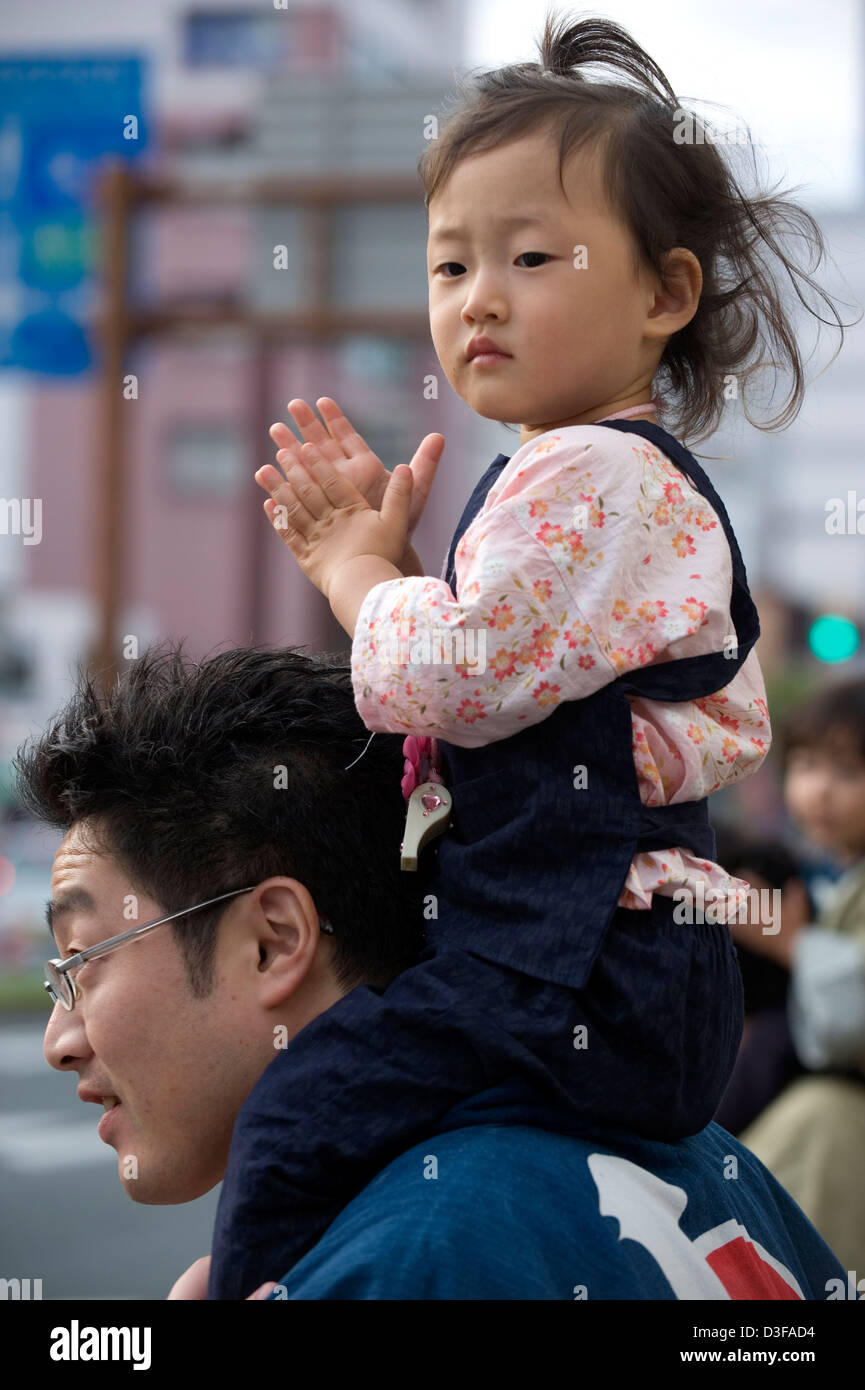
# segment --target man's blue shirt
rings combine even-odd
[[[520,1124],[491,1123],[442,1132],[393,1160],[346,1206],[321,1239],[283,1278],[270,1298],[428,1300],[824,1299],[846,1296],[846,1271],[796,1204],[753,1154],[716,1123],[674,1145],[618,1136],[608,1144]]]

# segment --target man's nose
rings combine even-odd
[[[49,1065],[58,1070],[75,1069],[90,1053],[80,1000],[70,1012],[61,1003],[56,1003],[47,1024],[43,1041],[43,1054]]]

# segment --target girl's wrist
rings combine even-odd
[[[353,639],[358,613],[369,591],[380,583],[405,578],[399,569],[388,561],[377,555],[360,555],[344,561],[332,574],[326,587],[326,595],[334,616],[349,636]]]
[[[413,546],[407,545],[400,562],[399,567],[404,577],[422,577],[427,574],[422,561]]]

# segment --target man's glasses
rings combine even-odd
[[[46,964],[47,980],[43,982],[43,987],[55,1003],[60,1003],[67,1011],[72,1010],[80,992],[73,970],[77,971],[83,963],[142,936],[156,927],[225,900],[255,890],[253,886],[226,893],[196,905],[126,931],[87,948],[64,960],[57,958],[49,960]],[[320,929],[325,933],[334,934],[334,928],[327,919],[320,919]]]

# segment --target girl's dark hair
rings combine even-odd
[[[167,914],[281,874],[299,879],[334,929],[334,975],[345,989],[361,983],[384,987],[416,959],[423,945],[423,891],[430,863],[409,874],[400,869],[399,849],[404,827],[402,737],[380,733],[371,738],[355,708],[350,668],[339,655],[308,656],[295,650],[235,649],[196,663],[167,641],[148,648],[107,693],[82,669],[72,698],[43,734],[21,746],[15,762],[21,803],[36,819],[66,831],[76,824],[95,850],[108,852],[129,875],[132,887],[153,897]],[[217,924],[232,899],[171,924],[194,994],[204,998],[212,989]],[[125,926],[118,906],[117,933]]]
[[[820,323],[828,323],[805,301],[798,280],[811,287],[829,308],[843,340],[843,325],[832,298],[787,253],[782,242],[789,228],[810,241],[815,270],[826,251],[820,228],[808,211],[788,199],[760,193],[750,199],[742,189],[709,126],[681,104],[662,70],[623,28],[609,20],[589,16],[577,22],[548,13],[539,47],[541,62],[516,64],[477,74],[457,74],[455,100],[439,136],[422,154],[417,167],[427,208],[459,161],[542,129],[559,136],[559,182],[566,156],[584,146],[600,149],[606,198],[636,239],[635,270],[641,254],[663,281],[663,257],[673,247],[689,248],[700,264],[704,282],[694,318],[668,340],[653,385],[665,403],[658,420],[674,434],[698,442],[715,431],[723,414],[725,377],[741,378],[743,387],[763,366],[788,367],[794,384],[783,411],[765,425],[745,415],[760,429],[787,428],[802,407],[805,379],[793,321],[786,311],[765,256],[771,251],[787,274],[800,302]],[[583,69],[598,63],[633,82],[588,80]],[[740,127],[750,149],[750,130]]]
[[[783,724],[778,742],[783,765],[794,750],[823,748],[828,751],[835,749],[846,754],[852,749],[865,762],[865,676],[832,681],[798,704],[789,712]]]

